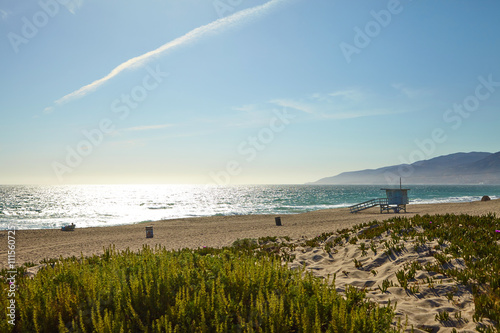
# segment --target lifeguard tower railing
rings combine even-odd
[[[374,199],[363,202],[349,207],[351,213],[355,213],[359,211],[363,210],[377,206],[383,207],[388,205],[388,198],[376,198],[378,199]]]

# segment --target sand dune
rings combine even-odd
[[[389,300],[393,306],[397,301],[396,315],[401,319],[402,326],[406,325],[409,330],[413,327],[415,332],[452,332],[453,328],[463,332],[475,332],[476,323],[472,319],[474,312],[474,303],[471,289],[459,284],[455,281],[440,274],[426,271],[423,267],[416,270],[414,279],[409,280],[408,288],[402,288],[396,276],[396,272],[407,269],[411,263],[416,262],[423,266],[427,263],[436,263],[433,253],[441,252],[448,244],[439,245],[437,241],[427,242],[415,249],[415,240],[407,240],[402,251],[388,255],[383,252],[387,249],[382,245],[384,241],[391,241],[390,233],[374,239],[375,254],[370,247],[371,241],[360,239],[354,244],[348,243],[357,233],[353,233],[350,238],[339,244],[329,253],[323,249],[326,244],[333,241],[336,235],[317,247],[298,247],[290,254],[296,256],[294,261],[288,266],[294,270],[304,266],[316,276],[326,278],[332,281],[335,277],[336,290],[343,293],[348,285],[366,289],[368,297],[380,304],[387,305]],[[452,259],[446,268],[464,269],[465,265],[463,260]],[[445,311],[450,314],[450,319],[441,321],[436,319],[437,313]],[[368,248],[365,253],[360,249],[362,243]],[[391,285],[384,290],[384,280]],[[490,321],[484,319],[483,324],[492,325]],[[359,263],[356,268],[355,259]]]

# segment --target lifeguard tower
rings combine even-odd
[[[400,188],[398,189],[380,189],[386,191],[386,195],[387,203],[380,205],[380,211],[381,213],[385,211],[390,212],[388,211],[393,210],[396,214],[403,210],[406,214],[406,205],[409,203],[407,191],[410,189],[404,189]]]
[[[374,199],[354,205],[350,207],[350,212],[355,213],[365,209],[372,208],[370,207],[380,206],[380,213],[393,211],[395,213],[399,213],[403,210],[406,214],[406,206],[409,202],[407,192],[411,189],[395,188],[383,188],[386,192],[386,198],[380,198]]]

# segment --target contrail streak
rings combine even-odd
[[[219,33],[229,28],[240,25],[265,14],[278,7],[278,5],[289,0],[272,0],[264,4],[243,10],[194,29],[184,35],[173,40],[163,45],[156,49],[136,57],[130,59],[115,67],[109,74],[62,97],[54,102],[57,105],[61,105],[73,100],[80,98],[94,91],[99,87],[126,69],[133,68],[143,65],[147,61],[154,57],[157,57],[165,53],[178,46],[189,43],[211,34]]]

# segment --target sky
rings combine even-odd
[[[457,152],[500,152],[500,37],[500,2],[493,0],[350,1],[318,0],[146,0],[142,1],[52,0],[31,1],[0,0],[0,184],[81,184],[114,183],[231,184],[301,184],[344,172],[418,161]]]

